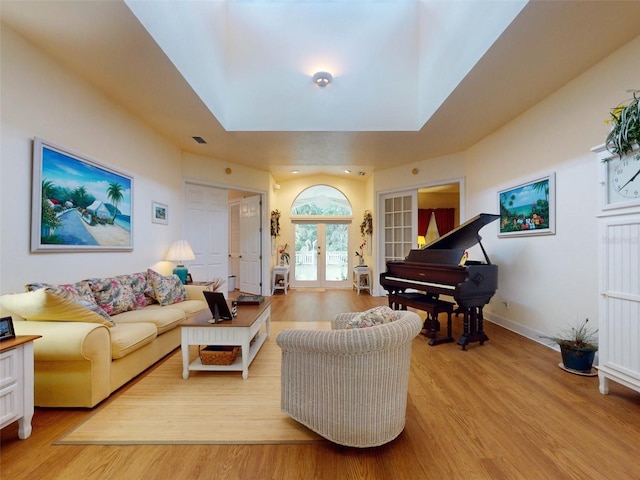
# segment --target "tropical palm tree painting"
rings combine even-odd
[[[34,159],[34,218],[39,220],[39,224],[34,226],[32,234],[32,251],[49,250],[132,250],[132,178],[123,174],[36,139],[36,145]]]
[[[555,191],[554,175],[553,174],[498,192],[500,215],[500,236],[519,235],[530,235],[551,234],[555,233],[555,213],[554,209]]]

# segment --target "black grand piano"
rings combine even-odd
[[[456,312],[464,315],[463,324],[463,333],[457,342],[464,350],[469,342],[478,342],[482,345],[488,338],[483,330],[482,307],[488,303],[497,290],[498,276],[498,267],[491,263],[481,243],[479,232],[484,226],[498,219],[499,215],[482,213],[420,249],[412,249],[404,261],[387,261],[386,272],[380,274],[380,283],[389,293],[389,306],[395,309],[404,309],[408,306],[428,312],[424,327],[428,336],[432,337],[431,345],[454,341],[451,335],[451,316],[453,304],[440,298],[441,295],[453,297],[457,306]],[[468,248],[480,244],[486,262],[467,260],[462,266],[460,262]],[[437,317],[440,312],[448,312],[447,337],[437,338],[440,327]]]

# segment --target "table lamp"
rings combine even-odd
[[[172,245],[166,256],[166,260],[179,262],[175,268],[172,273],[177,274],[183,284],[186,284],[188,272],[188,270],[183,263],[186,260],[194,260],[195,256],[191,247],[187,240],[177,240]]]

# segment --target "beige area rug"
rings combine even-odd
[[[188,379],[183,380],[181,354],[179,350],[134,385],[103,406],[93,415],[54,443],[58,445],[80,444],[119,445],[142,444],[293,444],[321,442],[323,439],[280,411],[280,350],[275,341],[277,333],[286,328],[313,329],[330,329],[330,322],[271,322],[271,336],[266,340],[249,368],[249,378],[243,381],[241,372],[207,372],[191,371]],[[191,353],[191,360],[197,355],[195,346]]]

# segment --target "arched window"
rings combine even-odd
[[[291,210],[291,215],[316,215],[320,216],[341,215],[352,215],[352,209],[350,203],[343,193],[333,187],[326,185],[316,185],[303,190],[294,201]]]

